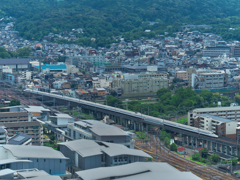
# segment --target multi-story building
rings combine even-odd
[[[134,140],[132,140],[131,135],[117,127],[110,125],[104,123],[99,121],[93,120],[82,120],[84,121],[80,121],[68,124],[67,129],[65,133],[66,139],[72,140],[81,139],[91,139],[95,140],[108,142],[122,144],[128,147],[133,148],[134,148]]]
[[[226,74],[224,73],[211,72],[207,72],[205,73],[201,73],[197,76],[195,78],[196,81],[194,83],[194,89],[216,89],[225,87],[225,78]]]
[[[68,165],[68,171],[74,173],[75,171],[84,170],[102,167],[107,167],[120,165],[137,162],[144,162],[146,158],[153,158],[143,151],[134,149],[130,149],[123,145],[112,143],[100,142],[96,142],[92,140],[76,140],[67,142],[59,143],[60,148],[60,152],[64,155],[69,158]]]
[[[48,173],[52,175],[66,174],[66,169],[65,171],[66,164],[66,160],[67,158],[60,152],[48,147],[44,146],[34,146],[14,145],[4,145],[0,146],[0,154],[1,154],[0,158],[1,170],[6,169],[19,170],[37,168],[35,169],[43,170]]]
[[[89,56],[85,55],[87,56],[79,56],[78,59],[78,64],[79,68],[81,65],[80,65],[82,61],[86,61],[90,62],[94,65],[101,65],[106,64],[105,57],[103,56],[98,55],[96,56]]]
[[[35,145],[43,145],[43,129],[41,125],[38,121],[35,121],[31,122],[21,122],[5,123],[1,123],[1,125],[3,125],[7,131],[8,132],[8,136],[11,137],[18,134],[26,134],[31,136],[32,140],[32,144]]]
[[[1,112],[0,115],[0,123],[7,123],[22,122],[32,121],[32,115],[27,113],[28,112]]]
[[[159,89],[168,87],[168,79],[164,78],[159,78],[149,77],[151,78],[147,78],[129,79],[114,79],[112,83],[112,87],[121,87],[123,96],[124,95],[128,95],[151,94],[155,94]]]
[[[0,69],[1,71],[3,67],[6,66],[7,66],[14,71],[25,71],[29,69],[30,67],[29,59],[22,59],[15,58],[11,59],[1,59],[0,65]]]
[[[45,121],[49,120],[50,112],[50,110],[45,108],[41,106],[30,106],[22,108],[29,113],[31,113],[33,116],[34,117],[39,119],[43,121]]]
[[[4,127],[0,127],[0,144],[6,144],[7,140],[7,132]]]
[[[192,76],[194,73],[195,75],[197,71],[195,70],[197,69],[192,68],[188,68],[190,69],[187,69],[188,77],[188,86],[192,87]]]
[[[201,89],[199,90],[206,89],[218,89],[223,88],[227,86],[227,81],[228,77],[226,73],[224,73],[221,71],[211,70],[201,69],[197,70],[192,68],[189,68],[188,71],[188,85],[194,89]]]
[[[236,57],[240,57],[240,46],[234,46],[236,47],[232,47],[232,56]]]
[[[217,47],[205,47],[207,48],[203,50],[203,56],[206,57],[215,57],[220,56],[224,54],[229,55],[227,56],[231,56],[231,49],[232,48],[223,46],[219,46]]]
[[[31,80],[32,78],[32,72],[30,71],[21,71],[22,76],[24,79]]]
[[[188,115],[188,125],[193,126],[194,126],[194,117],[199,116],[202,114],[209,114],[214,116],[218,116],[219,117],[228,119],[232,121],[236,121],[240,122],[240,106],[235,106],[231,107],[221,107],[205,108],[201,108],[195,109],[189,112]]]
[[[64,141],[64,132],[67,128],[68,123],[73,123],[75,120],[76,119],[72,117],[67,114],[55,114],[54,116],[50,116],[50,121],[46,121],[45,124],[45,126],[49,129],[47,130],[51,130],[51,132],[55,135],[56,139]]]
[[[229,138],[236,139],[236,126],[237,128],[238,121],[235,121],[220,117],[208,114],[201,114],[194,117],[193,116],[192,126],[202,129],[206,130],[211,131],[217,135],[220,136],[228,137]]]
[[[185,81],[188,81],[188,72],[186,71],[177,71],[176,74],[176,78],[181,79]]]

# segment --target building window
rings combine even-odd
[[[44,162],[46,162],[46,159],[44,159]]]
[[[38,163],[38,158],[37,161]]]
[[[62,160],[60,158],[60,163],[62,163]]]

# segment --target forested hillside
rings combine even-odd
[[[57,33],[74,28],[83,28],[84,32],[80,40],[93,37],[101,41],[105,41],[109,38],[122,34],[127,39],[137,39],[143,36],[152,37],[158,34],[162,34],[166,31],[170,33],[180,30],[180,26],[184,24],[208,24],[214,27],[211,31],[219,34],[228,39],[240,39],[240,29],[226,34],[229,27],[240,28],[240,2],[236,0],[160,0],[84,0],[1,0],[0,5],[0,16],[11,16],[17,18],[15,29],[20,32],[20,35],[27,39],[40,40],[50,32]],[[149,25],[149,21],[156,21],[159,23],[152,26]],[[152,29],[151,33],[144,33],[144,29]]]

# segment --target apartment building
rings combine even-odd
[[[114,79],[112,83],[112,87],[121,87],[123,96],[124,95],[131,95],[148,94],[155,94],[159,89],[168,87],[168,79],[164,78],[159,78],[149,77],[151,78],[125,79]]]
[[[192,68],[188,68],[190,69],[187,69],[188,77],[188,86],[192,87],[192,76],[194,73],[195,75],[197,71],[195,70],[197,69]]]
[[[69,123],[65,132],[66,139],[70,140],[79,139],[91,139],[95,140],[108,142],[122,144],[128,147],[133,148],[134,148],[134,142],[128,133],[115,126],[109,125],[99,121],[93,120],[84,120],[82,121],[75,122],[73,123]]]
[[[60,143],[59,144],[60,148],[60,152],[65,156],[69,158],[68,165],[69,163],[68,171],[74,173],[75,171],[84,170],[102,167],[106,167],[122,165],[130,163],[139,162],[145,162],[145,158],[152,158],[151,156],[144,152],[140,150],[134,149],[130,149],[123,145],[112,143],[100,142],[96,142],[92,140],[85,140],[81,139],[83,140],[78,140]]]
[[[78,59],[78,67],[82,66],[81,65],[82,60],[83,61],[87,61],[92,63],[94,65],[101,65],[106,63],[105,61],[105,57],[103,56],[91,56],[85,55],[87,56],[79,56]]]
[[[18,134],[26,134],[31,136],[32,140],[32,144],[35,145],[43,145],[43,129],[41,125],[38,121],[35,121],[31,122],[19,122],[5,123],[1,123],[1,125],[3,125],[7,131],[8,132],[8,136],[11,137]]]
[[[32,115],[26,112],[1,112],[0,115],[0,123],[7,123],[22,122],[32,121]]]
[[[208,114],[201,114],[194,117],[193,118],[193,126],[198,128],[206,130],[211,131],[217,135],[227,137],[232,139],[236,139],[236,129],[238,122],[239,121],[235,121],[220,117]]]
[[[225,78],[226,74],[222,73],[212,72],[208,72],[210,73],[202,73],[197,76],[199,77],[196,77],[196,81],[194,83],[194,88],[197,89],[213,89],[222,88],[224,87],[226,83],[225,82]]]
[[[19,72],[21,73],[23,78],[29,80],[33,79],[32,78],[32,72],[30,71],[23,71]]]
[[[227,86],[227,82],[228,76],[227,74],[221,71],[201,69],[197,70],[192,68],[189,68],[188,71],[188,85],[194,89],[215,89],[219,89],[223,88]]]
[[[194,117],[199,116],[203,114],[207,114],[220,117],[223,118],[228,119],[232,121],[236,121],[240,122],[240,106],[234,106],[232,107],[221,107],[205,108],[201,108],[195,109],[189,112],[188,113],[188,125],[193,126],[194,126]]]
[[[177,71],[176,74],[176,78],[181,79],[185,81],[188,81],[188,72],[186,71]]]
[[[0,144],[6,144],[7,140],[7,132],[4,127],[1,127],[0,130]]]

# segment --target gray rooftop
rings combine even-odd
[[[140,150],[134,149],[130,149],[123,145],[113,143],[99,142],[98,143],[92,140],[89,140],[82,139],[78,140],[72,141],[67,142],[59,143],[59,145],[64,145],[66,146],[73,151],[75,151],[80,155],[83,157],[93,156],[103,154],[103,152],[107,154],[111,157],[121,155],[130,155],[144,157],[148,158],[152,158],[151,156],[144,152]]]
[[[14,58],[12,59],[1,59],[0,61],[0,65],[4,65],[17,64],[29,64],[29,59],[20,59]]]
[[[82,120],[84,121],[79,121],[74,123],[84,127],[89,127],[91,131],[95,134],[96,134],[100,136],[127,136],[127,133],[119,128],[111,125],[106,124],[100,121],[92,120]]]
[[[170,165],[164,162],[159,163],[155,162],[137,162],[133,163],[119,166],[97,168],[89,170],[75,172],[82,180],[95,180],[106,179],[112,177],[117,177],[118,179],[131,180],[144,180],[148,179],[155,180],[177,180],[175,179],[182,180],[200,180],[202,179],[198,177],[190,172],[183,172],[179,171]]]
[[[4,170],[0,170],[0,179],[2,175],[3,176],[4,176],[15,173],[15,171],[11,169],[2,169]]]
[[[2,159],[4,160],[0,160],[0,165],[5,164],[16,163],[20,162],[25,163],[30,163],[33,161],[29,160],[25,160],[11,159]]]
[[[38,171],[28,171],[18,172],[18,173],[21,177],[21,178],[25,179],[35,177],[44,176],[48,176],[50,175],[46,172],[42,170]]]
[[[231,122],[231,120],[227,119],[212,115],[208,114],[201,114],[200,117],[204,117],[211,118],[214,120],[216,120],[222,122]]]
[[[220,107],[206,108],[198,108],[193,110],[193,111],[202,112],[207,112],[222,111],[230,111],[239,110],[240,112],[240,106],[234,106],[232,107]]]
[[[3,145],[4,148],[10,151],[13,155],[14,156],[20,158],[38,158],[61,159],[68,159],[60,152],[53,149],[49,147],[43,146],[31,146],[13,145]]]
[[[27,108],[23,108],[27,111],[30,112],[35,112],[42,113],[42,111],[50,111],[50,110],[45,108],[41,106],[28,106]]]
[[[32,138],[30,137],[32,136],[25,134],[19,134],[15,136],[8,140],[8,144],[17,145],[22,145],[22,144]]]

